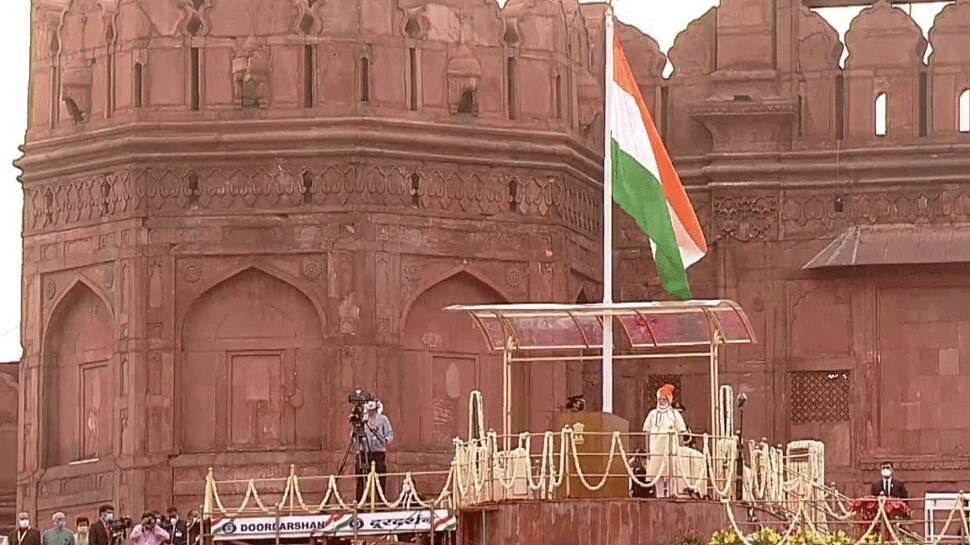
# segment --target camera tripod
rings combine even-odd
[[[345,468],[352,450],[356,450],[356,467],[363,467],[365,462],[370,459],[369,445],[363,427],[363,422],[352,422],[352,427],[347,444],[336,473],[338,475],[342,475]]]
[[[370,473],[370,466],[371,454],[367,437],[364,428],[365,423],[361,420],[351,420],[352,428],[348,442],[337,470],[337,475],[343,474],[352,450],[356,452],[355,467],[354,473],[361,471],[366,475]],[[363,490],[366,477],[356,475],[355,502],[360,501],[363,496]]]

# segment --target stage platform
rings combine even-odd
[[[688,534],[696,534],[705,538],[714,532],[730,527],[725,505],[715,501],[658,499],[645,500],[624,498],[609,499],[580,499],[529,501],[511,501],[462,509],[459,514],[458,544],[463,545],[528,545],[554,543],[558,545],[650,545],[676,542]],[[746,510],[736,507],[733,512],[739,522],[747,520]],[[764,520],[769,516],[758,514]]]

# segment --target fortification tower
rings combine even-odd
[[[21,162],[24,192],[24,348],[18,490],[19,502],[42,517],[54,510],[85,512],[110,499],[122,513],[198,502],[204,470],[214,464],[226,475],[285,475],[290,462],[320,473],[333,471],[346,440],[347,392],[359,386],[380,394],[399,428],[391,463],[402,470],[449,462],[451,438],[465,428],[468,391],[481,387],[499,411],[501,376],[470,323],[439,311],[449,302],[553,300],[575,301],[581,291],[595,296],[599,220],[598,157],[602,128],[588,29],[574,1],[511,2],[502,12],[493,0],[35,0],[33,5],[29,131]],[[532,401],[516,415],[521,426],[543,427],[567,390],[565,374],[550,367],[521,376]]]

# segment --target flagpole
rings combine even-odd
[[[605,18],[604,128],[603,192],[603,305],[610,305],[613,301],[612,293],[613,287],[612,254],[613,250],[612,237],[613,231],[612,162],[611,113],[610,92],[613,75],[613,59],[614,23],[612,6],[607,6]],[[608,313],[603,319],[602,380],[602,409],[604,413],[613,413],[613,318]]]

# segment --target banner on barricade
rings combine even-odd
[[[212,531],[214,539],[222,541],[233,540],[275,539],[278,533],[280,538],[306,538],[320,536],[350,536],[356,533],[360,535],[380,535],[429,532],[432,528],[437,532],[454,531],[457,525],[456,517],[447,510],[420,510],[371,513],[341,513],[272,517],[245,517],[213,518]]]

